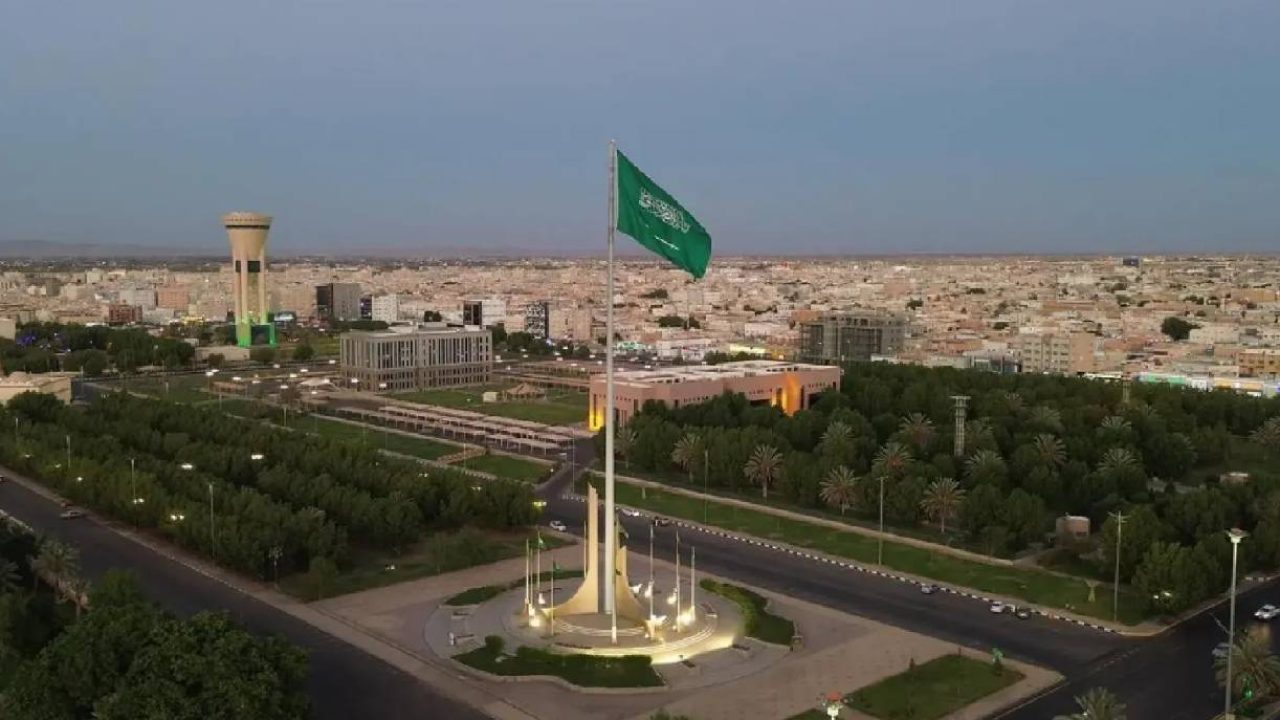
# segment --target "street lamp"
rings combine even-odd
[[[1246,532],[1238,528],[1233,528],[1227,531],[1228,537],[1232,544],[1232,563],[1229,611],[1228,649],[1225,678],[1225,707],[1223,717],[1227,720],[1231,720],[1232,686],[1233,657],[1235,652],[1234,631],[1235,627],[1235,611],[1237,576],[1238,550],[1240,542],[1247,536]]]
[[[264,459],[265,455],[261,453],[252,453],[249,458],[254,461],[260,461]]]
[[[1110,515],[1116,519],[1116,527],[1117,533],[1115,555],[1115,563],[1113,587],[1113,621],[1116,621],[1118,617],[1118,599],[1120,580],[1120,554],[1123,523],[1126,519],[1123,512],[1118,511]]]
[[[879,478],[879,524],[878,547],[878,557],[877,564],[883,566],[884,525],[884,486],[885,478],[882,472]]]

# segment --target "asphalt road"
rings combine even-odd
[[[206,610],[224,610],[255,632],[279,634],[310,652],[309,692],[313,704],[311,717],[317,720],[350,720],[354,718],[376,718],[380,720],[417,720],[435,718],[443,720],[482,720],[488,716],[442,695],[415,678],[326,633],[167,558],[115,532],[92,517],[61,521],[59,505],[13,482],[0,483],[0,508],[32,526],[37,532],[63,540],[79,549],[82,574],[93,580],[112,568],[133,570],[147,594],[166,609],[184,616]]]
[[[1106,687],[1116,692],[1127,705],[1129,718],[1172,720],[1206,720],[1222,710],[1223,692],[1214,679],[1210,651],[1226,637],[1227,607],[1225,602],[1152,639],[1131,639],[1039,616],[1026,620],[990,613],[983,602],[947,594],[922,595],[916,586],[855,571],[710,534],[684,529],[681,543],[696,545],[698,569],[977,649],[999,648],[1009,657],[1052,668],[1067,679],[1026,704],[995,716],[1000,720],[1044,720],[1075,711],[1074,697],[1093,687]],[[558,473],[540,490],[548,502],[548,518],[564,521],[571,531],[582,528],[586,504],[560,497],[569,486],[568,472]],[[1254,623],[1251,612],[1265,602],[1280,605],[1280,586],[1273,582],[1241,593],[1237,605],[1237,631]],[[647,546],[649,519],[623,517],[634,550]],[[673,527],[657,529],[655,554],[669,558],[674,551]],[[1273,644],[1280,652],[1280,631],[1273,634]]]

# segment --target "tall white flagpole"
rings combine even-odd
[[[607,257],[606,368],[605,456],[605,564],[604,568],[605,610],[610,614],[612,643],[617,644],[616,584],[615,571],[617,542],[615,524],[614,447],[615,425],[614,348],[614,251],[617,208],[616,141],[611,139],[609,143]]]

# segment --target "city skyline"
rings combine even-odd
[[[0,174],[7,189],[0,239],[195,249],[219,240],[220,228],[208,218],[225,207],[269,208],[281,219],[274,237],[282,254],[369,250],[430,254],[432,250],[593,254],[603,245],[605,142],[613,135],[717,235],[719,255],[767,254],[782,246],[802,254],[1074,252],[1250,252],[1270,249],[1280,212],[1271,201],[1280,182],[1271,130],[1279,113],[1273,37],[1280,11],[1260,1],[1213,9],[1183,2],[1088,8],[987,2],[964,7],[893,8],[827,3],[741,15],[718,3],[667,7],[419,8],[278,7],[254,10],[252,34],[244,32],[235,5],[206,10],[155,5],[129,14],[88,8],[71,20],[26,6],[0,35],[0,65],[9,69],[0,102],[14,147]]]

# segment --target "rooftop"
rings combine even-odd
[[[641,370],[619,371],[615,373],[615,382],[651,384],[660,384],[730,379],[768,374],[839,370],[831,366],[772,360],[745,360],[714,365],[661,368],[650,370]]]

